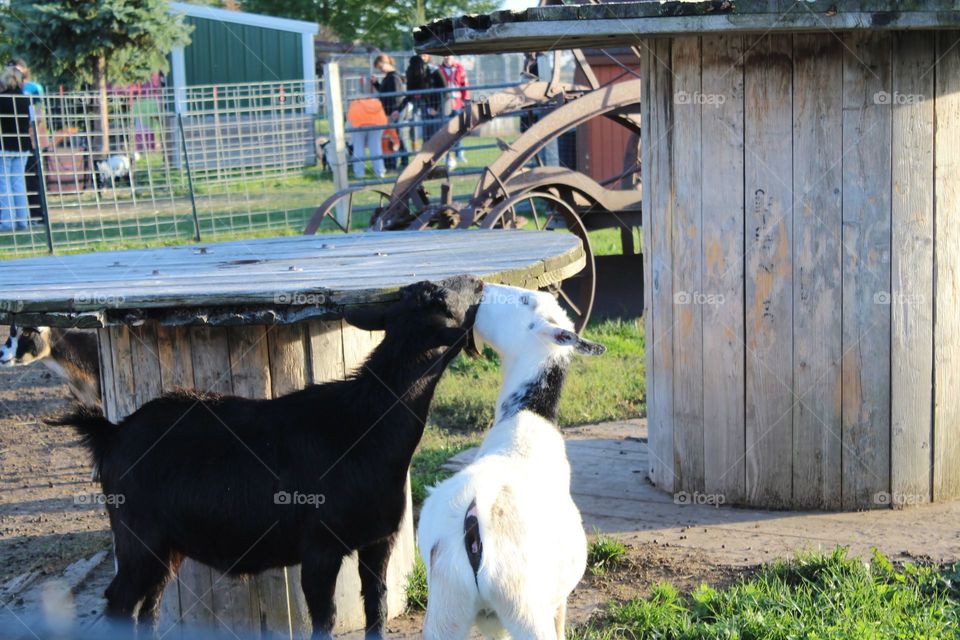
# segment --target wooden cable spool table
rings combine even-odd
[[[657,487],[684,497],[776,508],[863,509],[960,499],[960,243],[960,13],[955,2],[942,0],[848,2],[739,0],[575,4],[440,20],[414,33],[417,50],[449,54],[630,46],[641,56],[643,236],[650,478]]]
[[[161,393],[182,387],[260,398],[276,397],[312,384],[341,378],[359,366],[381,336],[352,327],[340,319],[344,306],[390,301],[404,284],[470,274],[489,281],[536,288],[556,283],[584,268],[584,255],[580,240],[570,234],[474,230],[302,236],[7,261],[0,266],[0,321],[22,325],[95,328],[99,332],[103,405],[107,417],[115,423]],[[247,632],[266,631],[299,637],[309,630],[309,617],[300,587],[298,567],[268,571],[246,582],[231,578],[188,560],[163,596],[162,629],[181,620],[223,625]],[[410,502],[388,570],[390,617],[404,610],[406,578],[416,555]],[[355,553],[345,559],[337,584],[338,631],[362,628],[364,623]]]

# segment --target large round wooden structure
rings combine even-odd
[[[652,481],[665,491],[770,508],[863,509],[960,498],[960,282],[960,12],[942,2],[860,3],[806,2],[742,2],[636,3],[543,7],[520,14],[483,16],[438,22],[417,34],[420,49],[455,52],[634,45],[642,52],[642,159],[648,407]]]
[[[584,268],[585,254],[580,241],[570,234],[474,230],[283,237],[133,251],[120,251],[6,261],[0,272],[0,323],[98,329],[103,407],[107,418],[116,423],[152,399],[180,387],[255,398],[274,398],[316,383],[343,378],[357,370],[382,336],[352,327],[341,319],[344,307],[391,301],[401,286],[423,280],[438,281],[465,273],[490,281],[534,288],[552,285]],[[187,559],[164,593],[160,630],[165,634],[180,622],[222,626],[240,637],[308,637],[310,620],[300,585],[299,566],[270,570],[245,581],[232,577]],[[414,526],[408,489],[408,506],[388,566],[388,616],[394,617],[405,610],[407,577],[415,560]],[[337,632],[364,628],[356,552],[344,557],[336,586]],[[255,458],[236,460],[237,465],[264,464]]]

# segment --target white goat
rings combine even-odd
[[[118,181],[123,180],[133,188],[133,183],[135,167],[135,163],[140,160],[140,154],[136,151],[132,157],[125,155],[111,155],[105,160],[97,163],[97,168],[99,173],[101,189],[108,185],[114,190]]]
[[[605,347],[579,338],[566,314],[550,294],[486,284],[473,333],[478,343],[486,342],[499,353],[504,371],[504,383],[497,402],[495,422],[473,463],[435,488],[423,505],[418,532],[420,549],[427,568],[429,600],[423,635],[429,640],[453,640],[466,638],[474,622],[487,637],[502,638],[507,634],[517,640],[561,640],[564,636],[567,597],[581,579],[586,566],[587,545],[581,517],[570,495],[570,470],[563,439],[555,424],[559,397],[572,352],[597,356]]]

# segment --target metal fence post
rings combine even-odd
[[[40,146],[37,123],[32,127],[34,148],[33,151],[37,160],[36,168],[38,181],[38,194],[40,201],[41,212],[45,228],[47,244],[49,253],[54,254],[53,238],[46,197],[46,186],[43,168],[43,157]]]
[[[334,189],[338,191],[349,187],[349,179],[347,169],[346,144],[344,126],[344,117],[339,63],[334,62],[324,64],[325,115],[327,120],[330,140],[327,146],[329,151],[327,159],[333,173]],[[345,228],[348,222],[348,203],[342,199],[336,204],[336,221]]]
[[[183,155],[183,162],[187,175],[189,193],[195,230],[195,234],[194,238],[198,243],[201,239],[200,228],[197,211],[193,183],[183,125],[182,114],[178,112],[177,117],[178,127],[181,143]]]

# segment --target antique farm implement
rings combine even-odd
[[[378,202],[369,224],[372,231],[447,228],[516,228],[565,231],[582,238],[588,261],[583,271],[553,288],[582,328],[591,315],[597,290],[598,271],[602,272],[604,282],[642,281],[641,255],[633,234],[641,225],[640,160],[640,81],[630,67],[618,62],[624,71],[607,83],[599,82],[583,52],[573,51],[582,84],[561,83],[559,79],[559,53],[554,53],[553,76],[549,81],[534,80],[468,104],[465,109],[447,122],[415,153],[390,190],[356,186],[339,191],[322,203],[305,228],[305,233],[314,234],[325,217],[347,210],[338,223],[346,232],[352,227],[354,202]],[[543,165],[541,151],[562,135],[582,127],[595,118],[607,118],[626,128],[629,139],[621,170],[600,180],[572,168]],[[456,200],[442,159],[461,140],[497,117],[515,116],[534,108],[541,116],[512,142],[497,141],[502,153],[482,171],[470,198]],[[588,232],[604,228],[619,228],[623,255],[595,257]],[[642,295],[631,301],[637,311]]]

